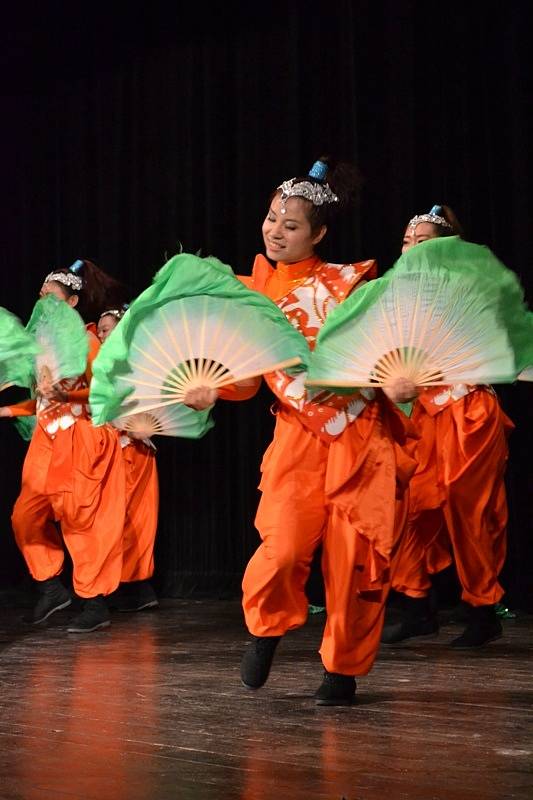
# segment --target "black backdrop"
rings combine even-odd
[[[178,4],[25,4],[21,10],[2,11],[2,197],[0,303],[26,319],[43,276],[51,266],[66,266],[79,256],[91,257],[138,292],[181,241],[186,249],[215,254],[245,273],[260,245],[260,227],[269,191],[283,179],[305,169],[325,151],[357,162],[365,179],[360,205],[329,240],[329,254],[335,261],[377,257],[383,270],[397,257],[403,227],[412,214],[444,201],[454,207],[471,240],[488,243],[521,277],[531,300],[533,235],[528,191],[532,182],[529,42],[525,3],[452,4],[433,13],[427,2],[293,2],[203,4],[198,10]],[[166,593],[234,587],[257,541],[253,520],[260,457],[273,427],[266,392],[247,404],[219,404],[216,427],[202,442],[160,441],[161,516],[157,548],[157,581]],[[510,604],[532,605],[531,573],[532,547],[531,386],[502,388],[503,405],[516,422],[509,479],[511,515],[510,550],[504,576]],[[1,430],[0,585],[20,582],[25,571],[10,535],[9,511],[18,489],[24,446],[6,420]]]

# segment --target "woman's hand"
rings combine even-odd
[[[397,378],[391,385],[382,387],[385,394],[393,403],[406,403],[415,400],[418,395],[418,390],[416,384],[409,380],[404,378]]]
[[[0,418],[2,417],[9,418],[13,416],[11,409],[7,406],[3,407],[0,407]]]
[[[201,386],[191,389],[186,393],[183,401],[185,405],[198,411],[203,411],[214,405],[218,397],[219,393],[217,389]]]

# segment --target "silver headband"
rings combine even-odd
[[[81,290],[83,285],[82,279],[81,277],[70,272],[51,272],[46,277],[44,281],[45,284],[52,281],[59,282],[77,292]]]
[[[110,309],[105,311],[100,315],[99,320],[108,315],[112,316],[118,320],[120,320],[123,316],[125,312],[125,310],[115,309]]]
[[[313,205],[318,206],[325,204],[340,202],[338,196],[334,194],[327,183],[312,183],[309,181],[299,181],[295,177],[285,181],[276,188],[281,189],[281,213],[285,215],[286,211],[285,203],[287,199],[292,196],[301,197],[310,201]]]
[[[443,217],[437,214],[427,213],[428,214],[417,215],[412,218],[409,222],[407,227],[411,228],[415,228],[420,223],[425,222],[441,226],[448,229],[453,230],[453,226]]]

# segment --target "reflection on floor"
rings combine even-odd
[[[533,617],[505,622],[505,638],[476,653],[452,652],[447,645],[459,629],[449,626],[435,636],[382,650],[372,673],[359,681],[358,704],[352,708],[316,708],[311,697],[322,676],[317,651],[324,616],[313,616],[306,627],[287,636],[279,648],[271,679],[260,692],[248,692],[239,684],[238,667],[245,634],[237,602],[164,601],[158,612],[114,616],[112,628],[82,637],[64,633],[68,615],[63,611],[42,628],[28,629],[20,622],[21,610],[0,610],[0,745],[1,800],[301,800],[496,800],[533,798],[533,757],[531,656],[533,652]]]

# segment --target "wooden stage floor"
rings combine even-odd
[[[0,610],[0,674],[1,678],[0,749],[0,800],[315,800],[531,800],[533,796],[532,665],[533,617],[506,622],[505,638],[476,653],[452,652],[447,645],[459,628],[448,625],[437,636],[382,650],[372,673],[359,681],[358,702],[353,708],[316,708],[311,696],[321,679],[321,666],[316,652],[324,617],[312,617],[306,627],[287,636],[279,648],[270,681],[264,689],[254,693],[241,687],[237,673],[245,637],[238,602],[163,601],[160,611],[114,616],[112,628],[80,637],[63,632],[68,615],[63,611],[45,627],[29,630],[20,624],[21,609]]]

